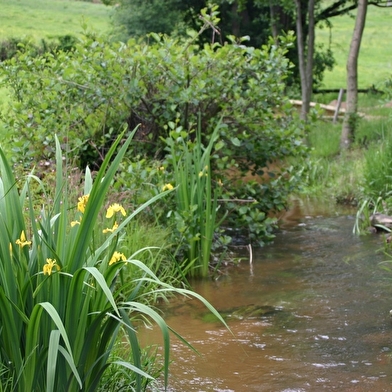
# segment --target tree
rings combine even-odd
[[[238,0],[214,0],[219,7],[221,20],[219,24],[222,42],[227,40],[228,36],[233,35],[237,37],[248,36],[249,40],[246,45],[257,47],[264,45],[271,35],[276,39],[280,35],[297,30],[296,4],[300,6],[301,12],[301,25],[303,48],[304,53],[310,61],[305,62],[313,65],[313,75],[309,84],[308,90],[312,88],[315,83],[321,83],[324,70],[333,66],[333,58],[330,50],[314,46],[314,30],[313,26],[331,17],[347,12],[353,7],[353,0],[336,0],[326,8],[322,8],[323,2],[319,0],[312,0],[310,8],[313,16],[309,18],[309,0]],[[182,35],[186,29],[190,27],[195,30],[199,30],[200,24],[199,15],[201,9],[207,6],[208,0],[167,0],[163,1],[153,0],[116,0],[119,5],[116,9],[114,15],[114,21],[122,39],[132,36],[143,36],[149,32],[165,33],[170,34],[174,32]],[[286,55],[294,65],[288,84],[295,84],[300,83],[299,72],[300,67],[297,48],[293,46]],[[209,30],[199,37],[204,42],[211,42],[211,32]],[[103,0],[104,3],[114,2],[114,0]],[[313,59],[308,58],[313,54]],[[308,50],[309,45],[309,56],[307,56]],[[309,27],[309,23],[314,25]]]
[[[368,0],[358,0],[358,9],[348,57],[347,66],[347,102],[346,113],[343,124],[340,145],[342,150],[349,148],[352,142],[354,135],[357,119],[358,84],[358,60],[360,47],[366,20]]]
[[[297,39],[297,43],[299,67],[301,84],[302,105],[301,112],[301,118],[305,121],[309,112],[313,83],[313,63],[315,47],[315,19],[314,15],[315,7],[315,0],[309,0],[308,5],[308,28],[307,41],[304,34],[303,27],[303,21],[301,5],[301,0],[295,0],[296,6],[296,17]]]
[[[184,8],[181,0],[172,0],[168,1],[156,0],[121,0],[120,5],[115,10],[115,14],[117,37],[126,41],[130,36],[144,36],[151,32],[170,34],[178,25],[183,19]]]

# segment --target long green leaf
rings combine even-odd
[[[72,277],[66,301],[66,308],[64,325],[68,332],[69,339],[74,348],[74,356],[77,361],[80,357],[80,353],[83,347],[83,342],[85,335],[84,331],[87,329],[87,321],[88,315],[89,299],[86,295],[84,286],[85,284],[85,276],[88,271],[81,269],[76,271]]]
[[[40,323],[43,311],[43,308],[38,304],[33,308],[27,328],[26,335],[26,352],[25,354],[28,358],[23,373],[23,381],[25,382],[24,386],[29,386],[27,387],[32,388],[35,376],[35,372],[37,367],[37,350],[40,344]]]
[[[113,364],[116,364],[128,369],[144,377],[149,379],[154,380],[154,378],[150,375],[139,368],[135,366],[128,362],[120,361],[114,361]]]
[[[55,380],[56,376],[57,358],[59,350],[60,334],[59,330],[52,330],[50,335],[48,351],[47,368],[47,385],[46,392],[53,392],[54,390]]]
[[[61,353],[66,360],[70,367],[72,372],[74,375],[81,389],[83,388],[82,382],[81,380],[78,372],[73,359],[68,351],[66,350],[61,346],[58,347],[60,353]]]
[[[162,317],[155,311],[150,307],[144,304],[133,301],[124,303],[124,306],[128,306],[131,311],[134,310],[143,314],[147,316],[153,320],[157,324],[161,330],[162,335],[163,339],[164,357],[164,372],[165,388],[167,387],[168,383],[169,370],[170,340],[170,336],[168,327],[166,323]]]
[[[69,341],[67,333],[61,320],[56,310],[51,303],[45,302],[38,304],[43,308],[44,308],[51,318],[57,327],[60,333],[69,354],[69,357],[66,358],[73,372],[75,377],[78,381],[80,387],[82,387],[82,383],[79,375],[77,371],[75,366],[71,347]],[[58,350],[62,351],[61,348],[60,346]]]
[[[104,277],[99,271],[97,268],[93,267],[84,267],[84,269],[90,273],[92,275],[93,275],[96,281],[102,289],[107,299],[110,303],[114,311],[119,315],[119,311],[109,287],[108,286]]]
[[[93,232],[98,214],[103,204],[105,197],[116,172],[131,142],[133,136],[137,129],[135,129],[120,148],[112,162],[110,162],[123,136],[125,131],[116,139],[109,151],[98,173],[91,191],[87,205],[72,249],[70,252],[70,257],[68,261],[69,271],[72,273],[83,266],[81,263],[85,260],[86,251],[92,239]]]
[[[120,321],[126,327],[125,329],[128,335],[129,342],[131,346],[131,351],[133,359],[134,365],[137,369],[141,369],[141,356],[140,347],[138,339],[137,334],[128,315],[130,313],[121,307],[120,311],[122,318]],[[139,372],[136,372],[136,386],[138,391],[141,390],[141,376]]]

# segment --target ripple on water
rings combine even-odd
[[[391,363],[392,328],[389,316],[392,288],[378,264],[385,257],[375,252],[382,246],[378,237],[356,237],[352,235],[353,220],[341,215],[329,217],[314,206],[315,211],[307,213],[306,226],[298,226],[302,218],[296,218],[295,224],[286,226],[284,232],[275,239],[274,244],[254,252],[252,268],[245,262],[229,271],[227,276],[215,281],[195,283],[193,287],[220,311],[251,304],[282,307],[278,313],[267,317],[227,321],[234,335],[217,323],[205,323],[197,316],[206,310],[193,302],[181,304],[166,321],[200,352],[201,357],[173,339],[170,392],[212,391],[231,392],[310,392],[322,390],[339,390],[360,392],[377,391],[391,391],[392,368]],[[145,341],[157,341],[159,333],[155,328],[141,337]]]

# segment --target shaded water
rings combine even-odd
[[[239,266],[231,268],[219,280],[195,283],[193,288],[221,311],[251,304],[274,306],[278,312],[257,318],[229,319],[228,323],[234,336],[218,323],[202,321],[206,310],[194,300],[174,302],[164,311],[166,321],[201,353],[200,357],[173,337],[172,343],[172,360],[169,390],[174,392],[201,391],[314,391],[342,389],[346,391],[392,391],[392,369],[390,357],[392,353],[392,327],[389,311],[392,307],[392,291],[391,276],[380,268],[379,263],[386,258],[378,249],[382,248],[382,238],[378,235],[358,237],[352,234],[354,211],[340,210],[329,211],[327,206],[296,202],[296,211],[287,217],[274,243],[254,252],[252,265],[245,259]],[[159,330],[140,330],[143,343],[159,342]]]

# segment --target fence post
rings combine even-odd
[[[344,89],[340,89],[338,98],[337,105],[335,111],[335,113],[333,119],[333,123],[336,123],[338,116],[342,100],[344,92]]]

